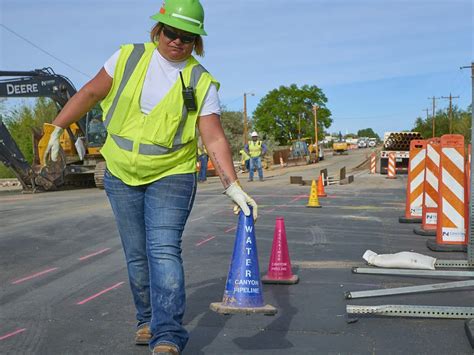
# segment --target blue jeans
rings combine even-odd
[[[200,167],[198,179],[200,181],[205,181],[208,179],[206,178],[208,159],[208,155],[204,154],[203,154],[199,156]]]
[[[185,174],[169,176],[149,184],[138,186],[129,186],[106,170],[104,178],[105,189],[114,213],[125,255],[132,294],[137,312],[137,328],[149,323],[153,337],[150,342],[151,349],[159,343],[171,343],[183,350],[188,340],[188,333],[181,324],[185,309],[185,297],[184,274],[181,255],[181,237],[193,204],[196,191],[196,174]]]
[[[258,171],[259,179],[263,179],[263,173],[262,166],[261,157],[251,157],[250,160],[250,164],[249,179],[252,180],[253,180],[254,172],[255,167],[256,167]]]

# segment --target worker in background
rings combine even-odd
[[[258,133],[255,131],[251,133],[251,141],[247,144],[246,144],[244,149],[246,153],[250,156],[249,177],[249,181],[253,181],[254,171],[255,167],[258,170],[259,180],[263,181],[262,157],[266,152],[266,145],[262,141],[257,138],[259,138]]]
[[[151,17],[158,22],[151,29],[151,42],[142,44],[128,44],[112,55],[98,74],[70,99],[53,122],[54,130],[46,149],[53,162],[57,160],[61,132],[79,119],[102,99],[103,121],[109,135],[101,151],[107,164],[104,180],[105,189],[113,210],[124,250],[137,320],[135,344],[148,344],[155,354],[180,354],[185,347],[189,336],[183,325],[186,298],[181,243],[182,234],[193,204],[197,182],[196,166],[197,148],[196,126],[200,134],[223,185],[227,196],[237,205],[233,211],[238,213],[239,208],[249,217],[253,207],[253,218],[257,219],[257,206],[254,200],[243,191],[236,177],[230,148],[221,124],[218,92],[219,84],[199,63],[192,55],[192,51],[201,56],[204,52],[202,36],[206,34],[204,27],[204,11],[198,0],[166,0],[157,14]],[[184,86],[179,76],[183,76]]]
[[[208,153],[205,146],[202,142],[202,140],[201,136],[199,136],[198,141],[198,159],[200,166],[198,177],[198,182],[204,182],[207,180],[207,176],[208,158]]]
[[[243,167],[243,171],[245,172],[249,171],[250,167],[250,157],[245,150],[246,149],[242,149],[238,152],[241,154],[241,166]]]

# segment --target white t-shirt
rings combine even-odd
[[[171,62],[167,60],[156,50],[153,53],[147,72],[141,96],[140,106],[143,113],[148,114],[161,100],[168,92],[174,84],[179,78],[179,72],[184,69],[187,61],[177,62]],[[220,102],[216,86],[212,83],[202,105],[200,116],[212,114],[220,114]],[[103,66],[108,75],[113,78],[115,69],[120,53],[120,48],[107,61]]]

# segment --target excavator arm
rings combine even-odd
[[[0,79],[0,97],[7,98],[17,98],[48,97],[57,103],[59,110],[63,108],[67,102],[77,91],[69,79],[61,75],[56,74],[51,68],[44,68],[31,71],[0,71],[0,77],[9,77],[9,79]],[[86,136],[87,117],[83,116],[77,123],[83,136]]]
[[[74,144],[79,137],[86,137],[93,132],[88,132],[89,121],[102,123],[89,112],[77,122],[66,129],[66,133],[61,137],[61,144],[62,148],[60,158],[57,162],[43,161],[43,152],[48,142],[50,132],[44,128],[42,135],[34,135],[35,161],[30,165],[20,150],[4,124],[0,122],[0,161],[13,170],[25,190],[49,190],[57,188],[63,185],[68,175],[72,179],[76,179],[75,184],[86,180],[79,176],[86,174],[93,176],[95,164],[103,159],[98,152],[101,143],[92,142],[91,147],[97,151],[94,157],[89,157],[87,161],[81,162],[77,154]],[[0,98],[23,98],[46,97],[51,99],[57,104],[58,110],[62,109],[70,98],[77,92],[75,88],[68,78],[57,74],[50,68],[44,68],[31,71],[0,71],[0,77],[7,77],[0,80]],[[99,133],[103,132],[99,128]]]

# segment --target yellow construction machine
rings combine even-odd
[[[337,141],[333,142],[333,155],[339,154],[340,155],[344,154],[348,154],[348,146],[347,142],[343,139],[341,132],[339,132],[339,137]]]
[[[33,142],[34,158],[32,164],[28,163],[4,124],[0,121],[0,161],[13,170],[13,171],[25,190],[35,191],[40,190],[54,190],[70,186],[96,186],[103,189],[103,176],[105,168],[105,162],[100,152],[106,138],[106,131],[103,125],[100,112],[90,111],[76,123],[65,129],[60,139],[61,149],[57,162],[44,161],[44,153],[54,127],[46,123],[40,132],[33,132]],[[45,97],[52,99],[57,105],[58,112],[77,91],[68,78],[57,74],[50,68],[31,71],[0,71],[0,77],[9,77],[0,81],[0,98]],[[86,153],[82,160],[76,149],[77,142],[85,146]]]

